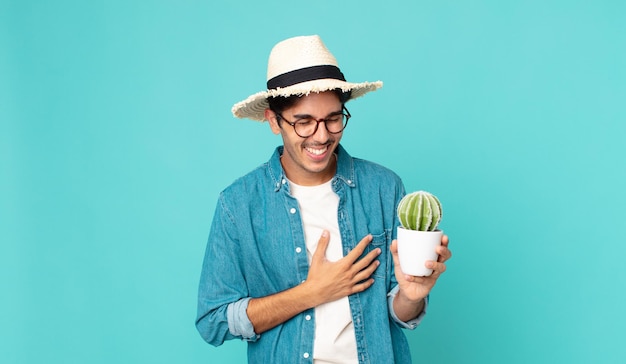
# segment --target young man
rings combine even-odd
[[[228,339],[238,338],[248,341],[248,361],[254,363],[411,363],[410,352],[402,328],[414,329],[425,314],[428,294],[446,268],[445,261],[451,257],[447,235],[443,237],[438,261],[426,262],[434,271],[430,277],[415,277],[404,275],[398,262],[394,231],[398,224],[395,208],[405,193],[401,180],[395,173],[377,164],[351,157],[339,143],[350,116],[344,104],[349,100],[382,87],[382,82],[347,83],[336,61],[317,35],[287,39],[274,47],[269,58],[267,91],[253,95],[233,107],[234,116],[269,122],[272,132],[282,136],[284,146],[278,147],[268,162],[235,182],[220,194],[206,250],[199,289],[197,327],[204,340],[218,346]]]

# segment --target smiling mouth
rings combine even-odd
[[[305,147],[305,150],[311,154],[318,156],[319,156],[327,152],[328,150],[328,146],[326,145],[319,148]]]

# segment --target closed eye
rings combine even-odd
[[[311,125],[316,123],[316,121],[314,119],[310,118],[305,118],[303,119],[299,119],[294,122],[295,123],[300,125],[305,126]]]
[[[319,120],[315,119],[313,115],[307,114],[296,114],[292,116],[296,119],[296,123],[299,120],[314,120],[312,121]],[[319,119],[320,120],[326,120],[336,116],[341,116],[342,114],[342,110],[338,110],[330,113],[323,119]]]

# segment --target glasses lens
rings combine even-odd
[[[307,137],[313,135],[317,130],[319,124],[317,120],[311,119],[304,119],[296,122],[294,126],[296,133],[302,137]],[[342,131],[345,127],[347,123],[349,117],[344,114],[340,114],[328,118],[323,121],[328,132],[333,133],[338,133]]]
[[[296,133],[302,137],[307,137],[314,134],[316,130],[316,127],[318,123],[315,120],[311,119],[303,119],[295,122],[294,126]]]
[[[342,131],[346,125],[347,119],[346,115],[342,114],[338,114],[340,115],[337,115],[327,119],[325,123],[326,125],[327,130],[331,133],[338,133]]]

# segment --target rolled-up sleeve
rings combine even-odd
[[[225,340],[240,338],[244,340],[253,341],[257,339],[252,325],[246,313],[247,307],[250,300],[243,274],[239,254],[237,228],[234,223],[234,219],[227,208],[223,195],[220,195],[206,249],[200,281],[198,296],[198,308],[196,326],[203,339],[214,346],[222,345]]]
[[[255,341],[261,336],[254,333],[254,328],[246,312],[249,302],[251,298],[248,297],[228,305],[227,310],[227,318],[229,331],[233,336],[240,337],[244,340],[249,341]]]
[[[388,306],[390,315],[395,322],[399,324],[403,328],[409,329],[411,330],[416,328],[420,324],[426,313],[428,305],[429,297],[428,295],[424,300],[425,302],[424,308],[422,311],[417,317],[407,322],[401,321],[397,316],[393,308],[393,302],[399,290],[399,285],[396,285],[388,294]]]

